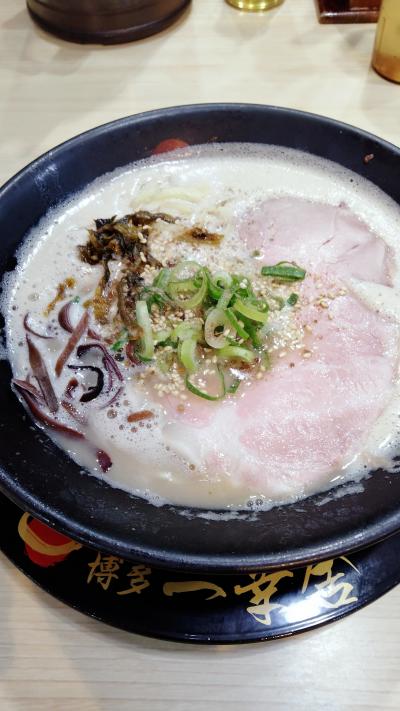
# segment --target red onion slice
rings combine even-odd
[[[73,395],[76,389],[79,385],[79,381],[75,378],[71,378],[66,387],[64,393],[64,397],[68,398],[69,399],[73,399]]]
[[[102,450],[98,449],[100,450],[97,450],[96,457],[99,464],[103,472],[104,473],[105,473],[109,470],[112,465],[112,462],[108,454]]]
[[[87,370],[93,372],[97,375],[97,381],[95,386],[89,387],[87,391],[80,397],[80,402],[88,402],[98,397],[103,390],[104,382],[104,378],[103,371],[99,368],[95,366],[87,365],[68,365],[67,367],[76,371],[83,370]]]
[[[89,328],[88,331],[88,337],[93,339],[96,340],[101,340],[101,336],[94,330],[91,328]]]
[[[86,310],[78,323],[76,327],[73,331],[64,349],[58,358],[56,363],[55,370],[57,377],[59,377],[66,363],[73,351],[75,347],[87,329],[89,317]]]
[[[26,338],[28,346],[29,361],[34,375],[36,378],[45,401],[50,411],[53,413],[57,412],[58,408],[58,401],[51,383],[45,363],[39,351],[27,333]]]
[[[46,404],[44,399],[40,391],[31,383],[27,381],[17,380],[19,379],[13,379],[13,383],[20,393],[23,390],[29,393],[32,397],[36,399],[39,404],[43,406]]]
[[[134,343],[131,341],[127,344],[126,349],[126,355],[130,362],[135,365],[142,365],[142,363],[137,356],[135,351],[135,347]]]
[[[85,439],[84,435],[80,432],[69,427],[47,415],[38,405],[34,396],[24,387],[19,386],[17,382],[13,381],[15,386],[22,396],[27,404],[33,416],[38,420],[49,427],[63,434],[76,439]]]
[[[69,401],[65,399],[61,400],[61,405],[70,415],[70,416],[82,425],[87,425],[87,418],[76,409],[74,405]]]
[[[51,339],[55,336],[53,336],[46,334],[39,333],[35,330],[32,327],[29,322],[29,312],[27,312],[23,320],[23,324],[26,331],[35,336],[39,338],[46,339]]]
[[[58,321],[61,327],[67,332],[72,333],[74,329],[71,320],[70,316],[70,312],[72,307],[72,302],[70,301],[63,305],[59,311],[58,316]]]
[[[79,346],[77,349],[77,355],[79,358],[86,353],[92,349],[96,348],[100,349],[103,355],[103,364],[110,376],[108,391],[112,388],[112,373],[122,382],[123,380],[123,376],[114,359],[110,354],[104,345],[96,342],[97,343],[91,343]]]
[[[124,389],[124,386],[120,386],[118,389],[110,399],[98,409],[102,409],[101,410],[111,406],[112,405],[116,402],[122,393]]]
[[[37,402],[45,402],[41,394],[38,389],[26,381],[12,380],[15,389],[22,395],[32,414],[36,419],[57,432],[75,439],[86,439],[84,434],[50,417],[38,406]],[[112,465],[112,460],[104,450],[98,449],[96,452],[96,458],[103,473],[106,473]],[[63,400],[61,404],[69,414],[83,425],[87,424],[86,420],[69,401]]]

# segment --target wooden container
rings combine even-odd
[[[381,0],[316,0],[318,14],[321,23],[346,23],[369,22],[377,22]]]
[[[178,18],[190,4],[190,0],[27,0],[28,10],[33,19],[44,29],[67,40],[82,43],[94,43],[107,44],[120,43],[140,39],[163,30],[177,20]]]

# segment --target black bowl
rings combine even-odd
[[[253,516],[241,513],[236,520],[216,520],[199,517],[195,512],[172,506],[156,507],[84,473],[32,423],[10,388],[11,368],[5,360],[0,362],[0,387],[2,395],[0,407],[0,489],[27,511],[86,545],[128,558],[177,569],[196,569],[220,572],[247,571],[304,564],[314,560],[332,557],[370,544],[400,530],[400,476],[379,470],[364,481],[364,491],[333,498],[323,505],[324,494]],[[400,203],[399,149],[365,132],[322,117],[274,107],[236,105],[202,105],[172,108],[126,118],[87,132],[65,143],[36,160],[8,182],[0,192],[0,276],[15,265],[14,253],[27,232],[48,210],[102,174],[148,155],[159,142],[170,137],[178,137],[193,145],[212,141],[269,143],[300,149],[334,161],[368,178]],[[372,153],[374,160],[363,160]]]

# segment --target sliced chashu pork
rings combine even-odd
[[[345,205],[333,206],[292,197],[269,199],[252,211],[244,215],[240,229],[245,244],[249,251],[259,249],[261,261],[271,264],[284,260],[293,261],[314,272],[328,271],[332,274],[385,284],[390,284],[391,259],[390,250],[383,240],[379,237]]]
[[[265,379],[243,387],[238,395],[217,403],[209,403],[189,394],[184,412],[178,411],[174,399],[168,398],[164,401],[169,421],[164,429],[169,446],[192,464],[191,481],[192,503],[198,495],[200,505],[241,505],[251,496],[288,500],[321,489],[358,455],[367,434],[391,397],[397,365],[398,326],[382,318],[349,292],[328,301],[328,308],[324,308],[315,300],[316,282],[330,288],[334,277],[336,293],[353,277],[390,285],[390,253],[384,242],[344,206],[333,207],[290,198],[268,200],[241,223],[240,232],[249,250],[258,249],[262,254],[262,263],[272,264],[284,260],[294,261],[308,269],[308,277],[300,287],[305,305],[295,314],[301,324],[309,324],[305,345],[312,355],[297,350],[277,359]]]

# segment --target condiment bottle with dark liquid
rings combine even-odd
[[[67,40],[83,43],[94,43],[107,44],[120,43],[142,38],[163,30],[174,22],[189,5],[191,0],[27,0],[28,10],[33,19],[44,29]]]
[[[375,70],[384,77],[400,84],[400,0],[383,0],[379,18],[372,64]]]

